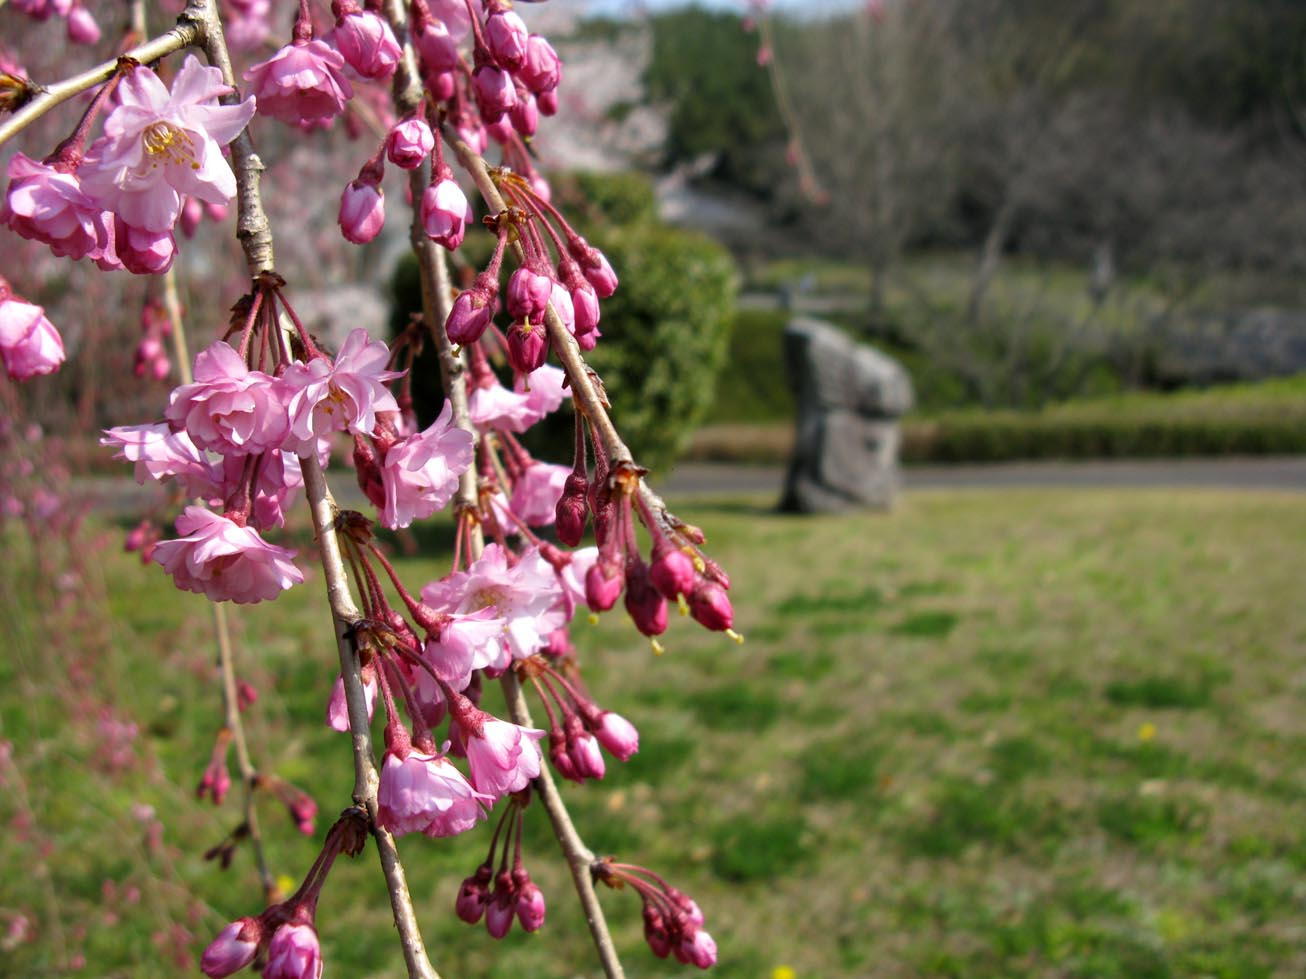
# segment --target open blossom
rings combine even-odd
[[[166,422],[142,425],[121,426],[105,430],[99,444],[117,449],[115,457],[135,464],[135,480],[143,486],[147,479],[159,481],[175,477],[190,497],[212,498],[217,492],[221,479],[221,472],[193,443],[185,431],[174,432]]]
[[[540,774],[541,756],[536,743],[547,733],[537,729],[526,728],[494,718],[484,712],[476,711],[481,719],[479,730],[460,728],[475,788],[497,799],[509,793],[519,791]]]
[[[433,837],[453,836],[472,828],[485,814],[483,803],[493,803],[493,798],[474,789],[460,772],[444,757],[410,749],[402,760],[396,753],[387,752],[380,777],[378,796],[378,822],[397,836],[417,831]]]
[[[268,960],[263,972],[264,979],[321,979],[323,972],[323,962],[319,940],[313,925],[306,923],[283,924],[273,935],[268,948]]]
[[[111,240],[105,211],[83,191],[77,174],[35,161],[18,152],[10,161],[8,167],[9,184],[4,202],[0,204],[0,221],[22,237],[48,244],[56,256],[77,259],[89,256],[93,259],[102,257]]]
[[[452,406],[447,400],[442,411],[433,424],[424,431],[394,444],[387,450],[381,470],[385,501],[380,514],[382,523],[391,530],[409,526],[413,520],[427,517],[447,504],[457,489],[458,478],[472,464],[472,435],[452,425]]]
[[[332,689],[327,708],[327,725],[336,731],[345,732],[350,731],[347,704],[342,677],[338,675]],[[369,723],[373,718],[378,685],[374,672],[370,673],[365,671],[363,678],[364,696]]]
[[[534,462],[528,466],[514,483],[509,505],[518,518],[531,526],[545,526],[554,522],[558,502],[561,497],[565,482],[572,469],[566,466]]]
[[[306,364],[297,362],[289,367],[282,378],[289,420],[287,447],[301,452],[310,450],[318,438],[337,431],[347,431],[360,435],[371,435],[377,426],[376,414],[380,412],[398,412],[398,404],[384,383],[402,375],[386,369],[391,354],[385,342],[372,340],[365,329],[358,328],[350,332],[334,360],[316,356]]]
[[[294,552],[268,543],[252,528],[240,526],[228,518],[193,505],[187,507],[175,523],[180,539],[160,541],[155,548],[152,559],[172,575],[179,589],[203,594],[214,601],[230,600],[240,604],[250,604],[275,598],[283,590],[303,581],[303,574],[293,563]]]
[[[305,130],[327,127],[342,110],[353,95],[353,87],[343,73],[344,57],[323,41],[311,40],[285,46],[267,60],[251,67],[243,75],[257,97],[259,112]]]
[[[562,593],[553,569],[536,548],[529,549],[510,568],[505,550],[497,544],[488,544],[478,559],[465,571],[457,572],[422,588],[422,600],[437,610],[464,613],[492,607],[503,622],[501,631],[486,647],[482,654],[488,666],[498,669],[506,668],[513,660],[526,658],[547,645],[551,633],[566,623],[568,617],[561,608]]]
[[[15,297],[0,279],[0,357],[9,376],[16,380],[24,380],[34,376],[52,373],[61,365],[65,358],[62,340],[57,330],[44,314],[44,309]]]
[[[194,382],[173,389],[165,416],[174,427],[184,428],[197,447],[234,455],[250,454],[279,447],[287,433],[287,419],[282,386],[267,374],[249,369],[238,352],[224,341],[217,341],[197,355],[194,364]]]
[[[498,640],[506,624],[493,607],[487,607],[470,613],[452,612],[437,635],[429,636],[423,648],[424,658],[441,680],[460,692],[467,687],[475,670],[491,666],[498,655],[499,645]],[[425,670],[418,670],[416,686],[420,700],[426,690],[428,699],[436,695],[443,696],[438,686]]]
[[[83,190],[105,209],[113,212],[133,227],[156,232],[168,232],[177,220],[184,194],[215,204],[227,204],[237,191],[234,176],[220,149],[242,132],[256,109],[252,98],[235,105],[218,105],[218,98],[231,92],[218,69],[203,66],[193,54],[188,56],[173,82],[171,93],[152,70],[139,66],[124,76],[116,91],[119,103],[104,120],[104,135],[91,146],[79,172]]]
[[[513,432],[523,432],[538,420],[537,413],[530,409],[530,396],[524,393],[511,391],[496,381],[488,385],[476,387],[469,396],[469,415],[472,422],[481,430],[495,428]]]

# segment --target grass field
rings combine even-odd
[[[576,628],[592,691],[641,726],[641,752],[602,784],[566,788],[578,823],[596,849],[654,867],[696,897],[720,946],[722,977],[1285,977],[1306,974],[1306,708],[1306,499],[1295,495],[1201,492],[913,492],[895,514],[803,519],[770,514],[761,500],[735,499],[684,507],[683,516],[709,529],[714,553],[732,573],[743,647],[675,621],[659,658],[615,615]],[[83,577],[49,581],[11,537],[0,576],[0,610],[9,626],[9,653],[0,662],[0,738],[13,742],[13,766],[0,768],[0,974],[47,975],[80,950],[92,976],[178,975],[168,951],[192,933],[200,944],[230,917],[259,910],[247,854],[226,874],[199,858],[235,822],[235,805],[203,806],[191,797],[218,721],[206,605],[111,548],[87,562]],[[315,793],[327,820],[347,802],[352,778],[347,742],[320,721],[334,670],[318,575],[275,604],[236,612],[244,674],[262,693],[248,715],[259,761]],[[445,977],[594,976],[584,931],[541,813],[528,812],[527,862],[550,902],[544,932],[496,941],[452,917],[454,891],[488,845],[484,830],[453,841],[401,840],[432,956]],[[401,974],[372,850],[332,874],[319,913],[329,976],[388,977]],[[648,954],[631,894],[602,895],[633,978],[687,973]],[[300,875],[316,852],[270,800],[261,809],[277,873]],[[138,725],[134,756],[103,758],[115,737],[103,714]],[[438,573],[443,560],[404,559],[403,573],[414,582]],[[134,804],[152,805],[165,827],[154,847]],[[11,940],[16,913],[37,922],[31,940]]]

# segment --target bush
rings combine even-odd
[[[550,176],[554,203],[572,222],[588,232],[598,225],[626,226],[651,222],[656,219],[656,198],[652,183],[645,175],[635,172],[606,173],[586,171],[577,171]]]
[[[616,417],[622,418],[622,431],[639,463],[653,469],[665,469],[682,450],[711,407],[717,378],[727,353],[737,285],[733,260],[724,248],[704,236],[645,221],[623,227],[607,226],[591,231],[591,241],[605,252],[621,279],[617,294],[602,303],[601,341],[587,359],[606,383]],[[571,456],[573,422],[568,412],[550,417],[530,432],[525,444],[542,457],[565,463]],[[414,368],[414,400],[420,423],[429,424],[438,413],[442,395],[435,352],[429,346]],[[420,310],[420,289],[415,264],[406,258],[396,270],[393,287],[397,302],[392,322],[396,330],[404,324],[409,310]],[[637,191],[630,191],[615,208],[625,214],[636,213]],[[615,191],[603,199],[613,202],[622,196]]]

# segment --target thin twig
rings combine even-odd
[[[102,63],[75,76],[47,86],[41,86],[31,82],[37,93],[0,126],[0,146],[60,104],[105,81],[117,70],[120,59],[116,58]],[[198,41],[201,31],[199,16],[203,2],[190,4],[179,17],[176,26],[158,37],[149,40],[126,52],[124,56],[146,65]]]
[[[240,711],[238,690],[226,607],[220,602],[211,603],[217,647],[225,727],[231,734],[236,753],[238,771],[241,778],[244,833],[253,853],[264,897],[270,902],[275,897],[276,885],[268,865],[257,817],[256,799],[257,771],[252,761]],[[163,302],[171,327],[170,337],[178,367],[178,377],[183,385],[193,381],[189,352],[184,330],[181,305],[177,289],[175,268],[170,268],[163,276]]]
[[[379,781],[373,753],[368,713],[352,629],[362,619],[351,593],[335,529],[337,511],[316,453],[311,451],[300,460],[321,558],[328,597],[335,627],[339,660],[349,719],[355,768],[354,800],[367,809],[410,979],[440,979],[428,958],[419,929],[405,873],[392,835],[377,823],[377,793]],[[263,168],[247,129],[231,143],[231,157],[237,185],[238,233],[251,277],[273,270],[273,247],[270,227],[260,198],[259,179]],[[201,40],[208,60],[222,71],[225,82],[235,88],[235,79],[219,16],[212,0],[199,0],[203,13]],[[226,101],[238,100],[235,92]]]

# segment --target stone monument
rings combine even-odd
[[[897,362],[865,344],[858,344],[834,326],[814,319],[797,316],[787,325],[784,336],[785,362],[797,405],[795,440],[780,508],[792,512],[836,512],[853,508],[889,508],[893,503],[899,487],[898,453],[900,441],[899,418],[912,407],[914,398],[910,377]]]

